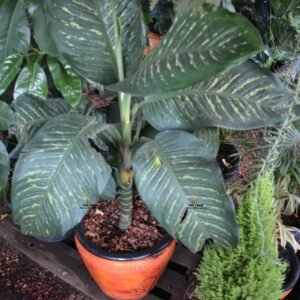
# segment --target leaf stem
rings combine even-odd
[[[121,230],[125,230],[131,225],[133,204],[132,193],[132,183],[131,158],[131,148],[132,144],[131,127],[132,129],[131,120],[131,97],[129,94],[121,93],[118,94],[119,102],[120,116],[121,122],[122,144],[121,155],[122,153],[122,160],[120,163],[119,179],[120,187],[120,216],[119,227]],[[115,50],[118,72],[118,77],[119,81],[124,80],[125,75],[124,70],[122,50],[121,39],[121,28],[119,20],[116,16],[115,12],[113,12],[114,27],[115,39],[116,39]]]

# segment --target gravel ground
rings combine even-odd
[[[10,247],[6,241],[0,238],[0,299],[3,300],[87,300],[91,299],[83,295],[69,285],[58,278],[48,271],[44,269],[24,255],[18,252],[13,248]]]

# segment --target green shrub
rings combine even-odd
[[[233,299],[277,300],[280,298],[284,275],[283,274],[285,267],[279,263],[278,256],[277,243],[274,239],[274,233],[275,215],[271,206],[273,194],[273,190],[272,177],[268,174],[260,178],[255,185],[252,186],[240,207],[238,214],[238,222],[240,226],[240,240],[237,248],[233,249],[225,249],[214,245],[210,246],[205,250],[202,264],[199,267],[196,274],[199,281],[196,291],[197,298],[204,300]]]

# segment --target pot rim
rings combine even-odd
[[[167,247],[174,239],[167,233],[165,233],[164,237],[157,243],[153,246],[149,248],[137,251],[131,252],[124,252],[126,253],[118,252],[111,252],[100,248],[93,244],[84,234],[82,222],[75,228],[75,234],[77,238],[83,247],[88,251],[96,256],[111,260],[118,261],[130,261],[143,259],[151,256],[159,252]]]

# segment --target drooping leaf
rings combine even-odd
[[[111,176],[111,169],[100,154],[95,151],[89,144],[88,138],[92,138],[99,132],[113,125],[99,124],[95,119],[74,113],[69,113],[54,117],[44,124],[24,148],[17,163],[12,182],[12,213],[14,222],[20,226],[23,233],[39,237],[58,239],[80,222],[87,211],[83,206],[84,202],[95,203],[105,188]]]
[[[38,97],[42,99],[46,99],[48,94],[48,88],[46,75],[44,71],[41,66],[37,63],[33,63],[28,65],[22,70],[17,79],[14,90],[14,99],[17,99],[21,95],[25,93]]]
[[[49,15],[47,12],[47,1],[34,0],[30,0],[28,7],[28,11],[32,19],[32,22],[34,38],[38,45],[41,50],[50,55],[54,57],[58,57],[59,53],[56,47],[51,35]]]
[[[38,129],[49,119],[55,116],[69,112],[71,108],[63,99],[50,98],[45,100],[42,100],[31,95],[23,94],[13,101],[13,107],[16,113],[16,117],[15,126],[11,130],[17,136],[18,144],[11,154],[13,158],[17,158],[22,147],[26,144],[36,131]]]
[[[8,178],[10,170],[9,156],[5,146],[1,140],[0,143],[0,192],[5,189],[8,181]]]
[[[0,131],[2,131],[6,130],[14,123],[15,119],[15,115],[14,113],[6,102],[0,101]]]
[[[142,59],[144,46],[146,42],[146,32],[144,28],[142,12],[140,8],[140,3],[136,0],[118,0],[108,1],[100,0],[72,1],[55,0],[47,2],[47,12],[51,25],[52,38],[59,52],[67,62],[79,75],[90,80],[104,84],[116,82],[118,78],[117,65],[114,51],[115,43],[114,15],[120,20],[122,50],[126,73],[129,74],[136,70]]]
[[[116,194],[116,183],[113,177],[114,176],[111,176],[106,186],[105,187],[104,191],[101,192],[101,198],[107,200],[111,200],[115,198]]]
[[[233,14],[223,9],[215,10],[194,7],[186,4],[186,8],[179,11],[176,16],[173,24],[169,31],[162,40],[159,45],[145,60],[136,73],[123,81],[111,86],[110,89],[138,95],[157,95],[187,87],[200,82],[209,78],[221,71],[234,65],[242,62],[263,49],[263,44],[260,36],[257,30],[243,17],[239,15]]]
[[[81,94],[82,90],[81,81],[79,77],[73,72],[70,66],[62,66],[56,59],[52,58],[48,58],[48,65],[54,82],[56,87],[62,94],[65,99],[71,106],[75,108],[79,106],[81,102]]]
[[[5,58],[3,62],[0,65],[0,95],[4,93],[14,79],[18,73],[21,67],[22,61],[23,60],[22,56],[21,56],[17,54],[13,54]]]
[[[219,135],[218,128],[207,128],[205,129],[199,130],[194,133],[194,135],[204,142],[208,149],[209,148],[210,149],[213,156],[216,157],[219,149],[220,144],[220,140]]]
[[[228,71],[225,71],[206,81],[192,87],[164,97],[155,96],[147,97],[142,106],[144,116],[149,123],[157,129],[177,129],[194,130],[204,128],[211,126],[215,126],[240,130],[260,127],[277,125],[284,120],[291,97],[282,84],[270,73],[262,69],[252,62],[247,62]]]
[[[0,31],[0,62],[2,62],[6,57],[16,53],[20,54],[24,54],[28,51],[30,44],[30,32],[29,25],[26,14],[25,7],[23,0],[4,0],[0,2],[0,18],[1,22]]]
[[[142,198],[153,215],[172,236],[177,238],[193,252],[199,251],[206,239],[211,238],[224,246],[236,246],[238,233],[234,217],[234,209],[231,200],[226,193],[220,169],[211,151],[202,140],[189,133],[181,131],[164,131],[156,136],[154,140],[149,140],[137,149],[133,157],[133,169],[137,188]]]

